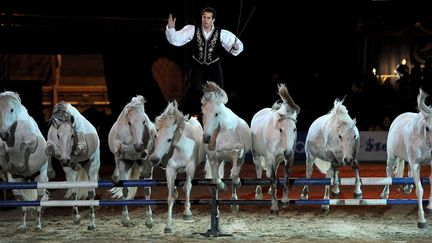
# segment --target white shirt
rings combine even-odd
[[[166,31],[165,31],[168,42],[175,46],[181,46],[191,41],[195,33],[195,25],[187,25],[177,32],[174,28],[170,28],[166,27]],[[225,50],[236,56],[243,51],[243,44],[240,39],[236,38],[236,37],[232,32],[222,29],[221,28],[220,39],[221,43]],[[213,24],[211,31],[208,32],[202,31],[207,41],[215,29]],[[239,47],[238,50],[231,50],[234,43],[237,43]]]

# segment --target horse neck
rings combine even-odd
[[[222,104],[221,115],[221,125],[222,129],[224,128],[229,129],[233,129],[237,127],[238,123],[237,115],[233,112],[227,107],[223,105]]]

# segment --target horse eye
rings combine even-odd
[[[295,133],[297,130],[296,128],[293,129]]]
[[[74,134],[71,134],[71,138],[74,138]]]
[[[169,142],[170,142],[173,140],[171,139],[166,140]]]
[[[131,122],[128,121],[128,125],[131,126]]]
[[[13,107],[10,111],[12,113],[14,111]]]
[[[216,118],[218,115],[218,113],[216,113],[215,116]]]
[[[57,137],[59,140],[59,135],[57,133]]]
[[[340,140],[342,140],[342,136],[340,135],[338,136]]]
[[[282,133],[282,129],[281,128],[279,129],[280,133]]]
[[[145,121],[143,121],[143,124],[145,124]]]
[[[429,131],[429,127],[426,127],[426,131],[428,132]]]
[[[357,136],[355,134],[353,138],[355,139]]]

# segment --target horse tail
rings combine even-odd
[[[140,168],[135,162],[132,168],[131,174],[129,178],[131,180],[138,180],[140,175]],[[123,187],[115,187],[111,189],[108,191],[112,194],[112,198],[123,198]],[[126,199],[129,200],[134,198],[136,194],[137,190],[137,187],[128,187],[128,195]]]
[[[77,181],[88,181],[89,179],[88,173],[86,171],[82,166],[78,173],[76,180]],[[88,196],[88,188],[79,188],[77,194],[77,199],[86,199]],[[71,187],[70,189],[68,189],[66,193],[65,198],[69,198],[72,194],[73,190]]]
[[[326,172],[330,169],[331,163],[328,161],[322,160],[318,158],[315,158],[315,164],[317,168],[318,168],[321,173],[326,174],[328,173]]]

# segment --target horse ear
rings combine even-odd
[[[354,125],[356,125],[356,118],[354,118],[353,121]]]

